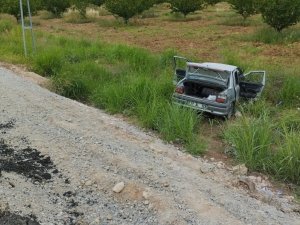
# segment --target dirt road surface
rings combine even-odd
[[[4,68],[0,68],[0,207],[0,224],[58,224],[89,224],[94,225],[101,224],[174,225],[192,224],[197,225],[271,225],[275,224],[300,225],[300,217],[295,204],[290,201],[288,197],[278,196],[270,191],[263,195],[240,184],[239,178],[220,162],[207,162],[203,159],[193,157],[180,151],[175,147],[164,143],[153,134],[145,132],[119,118],[108,115],[102,111],[54,94],[32,82],[23,78]],[[115,185],[123,182],[126,186],[118,193],[112,191]]]

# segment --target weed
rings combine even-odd
[[[95,20],[94,18],[90,17],[82,17],[78,11],[71,11],[63,15],[63,18],[65,22],[69,23],[80,24],[85,23],[89,23]]]
[[[248,63],[243,60],[242,59],[238,54],[233,54],[233,52],[225,49],[225,50],[222,51],[223,61],[225,63],[231,65],[237,65],[244,71],[248,70],[250,67]]]
[[[282,135],[283,135],[283,138],[284,142],[276,153],[273,159],[272,170],[273,168],[273,173],[279,178],[288,181],[290,181],[296,184],[300,184],[300,179],[299,181],[300,173],[300,147],[299,149],[300,143],[300,133],[295,131],[284,131]]]
[[[112,14],[104,7],[102,6],[98,8],[98,15],[101,16],[107,16]]]
[[[296,131],[296,132],[300,132],[300,110],[294,109],[283,110],[279,115],[278,122],[278,127],[283,131],[285,130],[289,132]]]
[[[282,87],[279,93],[279,97],[283,104],[284,105],[290,107],[300,107],[300,80],[298,77],[292,76],[287,76],[284,78],[284,82]]]
[[[0,32],[7,32],[11,31],[14,25],[12,22],[13,21],[7,20],[0,20]]]
[[[252,25],[253,22],[249,20],[251,19],[244,20],[242,17],[234,16],[234,18],[232,17],[225,17],[219,20],[218,25],[231,26],[248,26]]]
[[[141,13],[140,18],[153,18],[158,17],[158,16],[155,9],[153,8],[149,8],[151,9],[145,10],[145,11]]]
[[[88,87],[80,77],[72,77],[71,79],[67,79],[59,78],[56,77],[52,79],[52,84],[57,93],[66,97],[77,100],[86,101],[90,93]]]
[[[240,108],[243,114],[249,115],[249,116],[253,117],[258,118],[262,116],[270,116],[273,110],[271,105],[265,100],[263,99],[258,100],[260,101],[249,101],[243,102],[240,104]]]
[[[115,28],[124,27],[126,26],[122,20],[120,19],[116,19],[114,20],[102,18],[98,20],[97,19],[97,24],[102,27],[113,27]]]
[[[264,115],[258,118],[243,117],[238,120],[234,123],[229,125],[229,126],[225,131],[225,139],[234,146],[235,150],[235,154],[238,161],[245,163],[249,168],[253,170],[264,171],[269,171],[271,163],[271,147],[273,139],[272,125],[271,121],[269,117]]]
[[[63,66],[64,61],[62,55],[62,50],[56,48],[52,48],[47,51],[44,51],[34,56],[34,63],[33,67],[34,71],[44,76],[51,76],[56,75],[60,73]]]
[[[264,28],[257,30],[254,34],[245,36],[242,38],[247,41],[251,41],[262,42],[268,44],[278,44],[291,43],[296,42],[300,40],[300,29],[294,28],[295,29],[291,28],[285,30],[281,32],[278,32],[273,29],[268,27],[264,27]]]
[[[54,14],[50,12],[45,10],[42,10],[38,12],[38,14],[39,18],[45,20],[54,19],[56,16]]]

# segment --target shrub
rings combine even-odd
[[[66,9],[70,7],[71,5],[71,4],[70,0],[43,0],[42,7],[43,5],[43,8],[52,13],[57,17],[62,15],[62,13],[66,11]]]
[[[298,0],[263,0],[260,4],[260,10],[264,21],[269,25],[279,32],[288,27],[295,24],[300,21],[300,1]]]
[[[72,2],[75,6],[75,7],[79,12],[82,18],[86,18],[86,8],[90,5],[95,5],[100,6],[105,2],[102,0],[72,0]]]
[[[172,9],[173,12],[179,12],[183,14],[185,18],[189,13],[190,13],[194,12],[198,10],[200,10],[204,8],[205,4],[204,0],[171,0],[170,2]]]
[[[252,15],[256,14],[257,12],[257,7],[256,0],[228,0],[228,1],[231,5],[234,10],[241,15],[244,19],[245,20]]]
[[[17,20],[20,20],[21,16],[19,1],[13,0],[1,0],[0,3],[0,13],[5,13],[13,15]],[[34,14],[38,11],[37,10],[41,9],[41,0],[31,0],[30,3],[31,13]],[[27,2],[25,1],[23,1],[23,10],[24,16],[27,16],[28,14]]]
[[[6,32],[10,31],[13,27],[13,25],[12,21],[6,20],[0,20],[0,32],[3,33],[1,32]]]
[[[153,2],[152,1],[144,0],[106,0],[105,2],[105,6],[107,10],[113,14],[122,18],[123,18],[125,23],[127,24],[130,18],[134,17],[135,15],[139,14],[153,6]]]

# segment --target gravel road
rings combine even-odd
[[[259,193],[250,192],[244,185],[240,185],[239,178],[220,162],[208,162],[200,158],[195,158],[164,142],[151,133],[143,131],[120,118],[109,115],[102,111],[54,94],[32,82],[23,78],[4,68],[0,68],[0,224],[35,224],[49,225],[89,224],[94,225],[103,224],[128,224],[147,225],[164,224],[181,225],[185,224],[198,225],[271,225],[275,224],[300,225],[299,207],[287,197],[279,196],[269,191],[269,198]],[[120,188],[117,193],[112,190],[117,183]],[[123,190],[120,181],[125,184]]]

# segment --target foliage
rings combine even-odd
[[[168,2],[171,4],[172,9],[174,12],[178,12],[182,13],[185,17],[190,13],[194,12],[198,10],[200,10],[204,8],[205,4],[204,0],[172,0]]]
[[[20,20],[21,16],[20,7],[19,1],[13,0],[1,0],[0,3],[0,13],[5,13],[13,15],[17,20]],[[30,3],[31,13],[34,14],[38,11],[37,10],[41,9],[41,0],[31,0]],[[27,2],[25,1],[23,1],[23,10],[24,16],[27,16],[28,14]]]
[[[107,10],[113,14],[122,18],[123,18],[125,23],[127,24],[130,18],[134,17],[135,15],[139,14],[153,6],[154,1],[144,0],[106,0],[105,2],[105,6]]]
[[[260,11],[265,22],[272,27],[277,31],[280,32],[284,29],[299,22],[300,20],[300,1],[298,0],[263,0],[260,4]]]
[[[70,7],[71,5],[71,4],[70,0],[43,0],[43,5],[42,3],[43,8],[52,13],[56,16],[61,16],[62,13],[66,11],[66,9]]]
[[[10,32],[8,31],[12,30],[14,23],[13,25],[12,21],[8,20],[0,20],[0,33],[5,32]]]
[[[205,0],[205,3],[208,5],[214,5],[221,2],[223,0]]]
[[[232,8],[244,18],[244,20],[253,15],[257,13],[257,0],[229,0],[227,1],[231,4]]]
[[[82,0],[84,1],[80,0],[71,0],[75,7],[79,12],[82,18],[85,18],[86,16],[86,8],[90,5],[102,6],[101,5],[105,2],[102,0]]]

